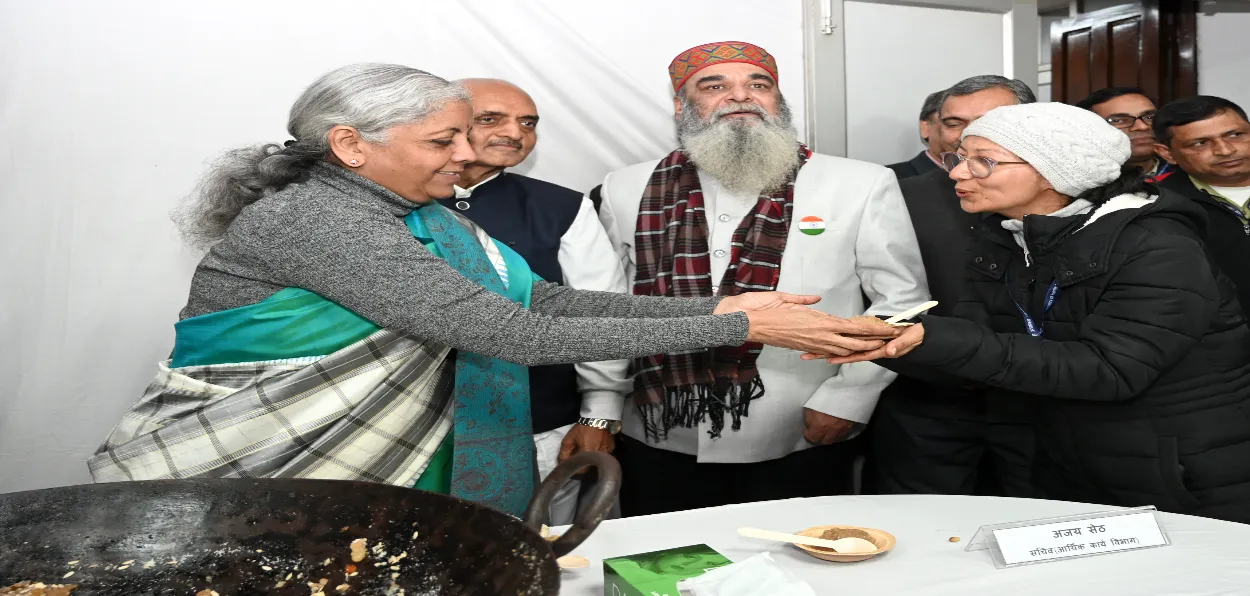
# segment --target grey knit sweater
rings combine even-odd
[[[402,220],[417,205],[366,179],[335,165],[317,164],[306,181],[293,184],[246,207],[232,223],[224,239],[209,251],[197,268],[182,318],[253,304],[286,287],[300,287],[342,305],[378,325],[455,348],[506,359],[526,366],[628,358],[746,342],[748,323],[745,314],[711,315],[719,299],[673,299],[576,290],[544,282],[535,283],[529,310],[468,280],[415,240]]]

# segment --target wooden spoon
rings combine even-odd
[[[931,309],[939,304],[937,301],[930,301],[907,310],[888,319],[884,322],[891,325],[896,324],[911,318],[923,312]]]
[[[874,552],[878,550],[877,546],[871,542],[862,538],[850,537],[834,540],[830,540],[794,534],[751,528],[739,528],[737,533],[746,537],[790,543],[831,549],[839,553],[850,554]]]
[[[579,556],[567,555],[557,559],[557,564],[560,569],[577,569],[589,567],[590,563],[589,559]]]

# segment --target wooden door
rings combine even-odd
[[[1052,68],[1052,100],[1068,103],[1078,102],[1093,91],[1112,86],[1138,86],[1161,103],[1197,93],[1196,58],[1196,0],[1145,0],[1139,3],[1123,5],[1092,12],[1054,23],[1051,30]]]

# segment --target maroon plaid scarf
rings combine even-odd
[[[635,385],[631,395],[642,416],[647,436],[659,439],[675,426],[689,427],[710,418],[712,438],[722,435],[726,411],[732,416],[732,430],[739,430],[751,400],[761,397],[765,391],[755,364],[763,345],[755,342],[735,347],[723,347],[673,354],[662,354],[635,359],[631,368]],[[708,297],[713,295],[708,250],[708,228],[701,189],[695,166],[680,149],[668,155],[656,167],[642,196],[635,234],[636,270],[633,294],[679,297]],[[718,295],[731,296],[748,291],[775,291],[793,212],[793,184],[798,168],[782,189],[770,194],[762,194],[754,209],[741,222],[733,235],[731,261],[723,276]],[[800,145],[800,169],[812,153]]]

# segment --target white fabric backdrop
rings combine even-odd
[[[0,493],[90,481],[84,463],[172,347],[172,330],[198,256],[181,246],[167,214],[189,190],[209,158],[232,146],[285,139],[286,110],[302,88],[323,72],[353,61],[384,61],[412,65],[446,77],[495,76],[511,79],[533,93],[543,117],[538,148],[521,172],[586,191],[613,168],[663,155],[674,145],[666,65],[674,54],[696,43],[741,38],[764,46],[778,57],[781,82],[803,130],[802,4],[720,0],[713,11],[665,0],[594,2],[583,0],[383,0],[348,2],[325,0],[170,2],[155,0],[0,2],[0,323]]]

